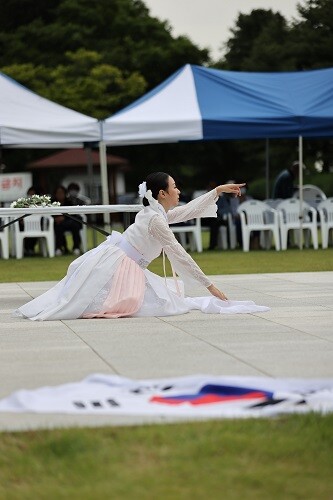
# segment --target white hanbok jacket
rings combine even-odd
[[[178,242],[168,224],[182,222],[199,217],[216,217],[216,204],[217,194],[215,189],[183,205],[166,212],[159,203],[144,208],[136,216],[135,222],[122,234],[115,231],[102,244],[86,253],[72,262],[65,277],[56,285],[45,293],[24,305],[15,311],[14,315],[36,320],[55,320],[98,317],[111,318],[134,316],[161,316],[183,314],[193,309],[198,309],[206,313],[248,313],[265,311],[270,308],[256,305],[253,301],[223,301],[212,296],[194,297],[185,297],[183,291],[183,282],[200,284],[207,288],[211,283],[191,257]],[[159,256],[163,250],[180,278],[174,283],[151,272],[147,268],[150,262]]]

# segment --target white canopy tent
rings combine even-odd
[[[36,94],[0,72],[0,146],[5,147],[47,148],[80,147],[86,142],[98,142],[100,138],[100,124],[98,120],[55,103]]]
[[[101,125],[98,120],[48,100],[31,91],[3,73],[0,73],[0,148],[28,148],[80,148],[87,143],[100,143],[101,182],[103,187],[103,204],[109,202],[106,159],[106,147],[100,142],[101,136]]]

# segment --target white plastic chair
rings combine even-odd
[[[188,234],[190,239],[190,251],[196,251],[201,253],[203,249],[202,245],[201,222],[201,218],[196,218],[198,219],[194,219],[194,223],[191,224],[189,220],[187,225],[169,225],[174,234],[179,234],[179,238],[182,246],[186,248],[186,234]]]
[[[9,259],[9,230],[8,225],[7,227],[0,231],[0,247],[1,257],[5,259]],[[0,220],[0,225],[8,223],[8,218],[3,218],[1,219]]]
[[[243,251],[249,251],[250,243],[250,236],[252,231],[260,231],[264,232],[265,238],[265,247],[269,249],[270,243],[269,235],[273,232],[275,249],[280,251],[280,240],[278,218],[277,212],[261,201],[252,199],[241,203],[237,210],[240,215],[242,235],[243,245]],[[270,214],[272,217],[272,221],[269,220]]]
[[[218,228],[217,247],[219,249],[224,249],[224,250],[228,249],[228,241],[227,230],[226,226],[221,226]],[[201,233],[204,232],[210,232],[211,228],[210,226],[201,224]]]
[[[14,245],[16,258],[20,260],[23,256],[23,243],[25,238],[38,238],[41,251],[44,257],[46,257],[48,253],[49,257],[54,257],[55,253],[54,220],[52,216],[38,215],[31,215],[22,219],[24,226],[23,230],[21,232],[19,222],[14,223]]]
[[[322,240],[322,248],[328,248],[330,232],[332,230],[331,236],[333,232],[333,198],[328,198],[320,203],[318,206],[319,215],[320,217],[320,221]]]
[[[208,192],[206,191],[208,190],[198,190],[194,191],[192,195],[192,199],[194,199]]]
[[[228,230],[226,226],[220,226],[218,230],[218,234],[217,247],[220,249],[227,250],[229,246],[228,241]]]
[[[282,198],[278,198],[272,199],[273,198],[268,198],[263,200],[263,202],[267,204],[270,208],[272,208],[276,210],[277,206],[284,200]],[[273,214],[269,213],[267,215],[267,222],[273,222]],[[260,237],[260,245],[264,247],[264,241],[263,234],[261,234]],[[271,247],[272,234],[269,234],[269,247]]]
[[[268,198],[262,201],[267,204],[270,207],[274,209],[276,209],[279,204],[284,200],[281,198],[271,199],[273,198]]]
[[[218,248],[225,250],[229,248],[230,243],[230,249],[235,249],[237,245],[237,240],[236,227],[231,213],[227,213],[227,226],[222,226],[219,228],[218,239]]]
[[[316,209],[317,209],[318,205],[322,201],[327,199],[327,197],[325,193],[318,187],[314,185],[309,184],[305,184],[302,189],[303,193],[303,200],[309,204],[311,206]],[[299,190],[294,193],[293,197],[299,199]]]
[[[277,210],[279,214],[281,241],[281,246],[282,250],[287,250],[288,232],[291,230],[299,234],[301,229],[300,212],[300,200],[296,198],[291,198],[283,201],[278,205]],[[317,213],[317,211],[306,202],[304,201],[302,205],[303,209],[303,214],[302,229],[310,232],[314,249],[318,249]]]

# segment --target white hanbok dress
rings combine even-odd
[[[268,307],[256,305],[253,301],[223,301],[211,295],[193,298],[184,295],[183,283],[195,283],[207,288],[211,283],[191,257],[178,242],[168,224],[182,222],[198,217],[216,217],[216,203],[217,195],[215,189],[184,205],[165,212],[164,208],[156,202],[153,206],[144,207],[136,216],[135,222],[121,234],[115,231],[102,244],[79,257],[70,264],[67,274],[61,281],[45,293],[14,311],[14,315],[36,320],[58,320],[82,318],[106,318],[179,315],[194,309],[207,313],[220,314],[248,313],[268,311]],[[180,279],[168,280],[151,272],[147,268],[150,262],[159,256],[164,251]]]

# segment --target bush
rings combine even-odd
[[[320,188],[325,193],[327,197],[333,197],[333,173],[314,173],[316,174],[304,175],[303,180],[303,184],[312,184]],[[260,178],[251,182],[249,186],[248,193],[250,195],[255,199],[262,200],[266,198],[266,178]],[[269,190],[269,199],[271,196],[272,190],[274,182],[273,178],[270,183]],[[297,185],[297,179],[296,182]]]
[[[262,200],[266,199],[266,180],[265,178],[261,178],[253,181],[252,180],[250,185],[249,183],[248,190],[248,194],[254,198],[255,199]],[[272,188],[270,183],[269,192],[269,196],[267,197],[271,197]]]
[[[305,175],[303,180],[305,185],[306,184],[312,184],[320,188],[325,193],[327,197],[333,197],[333,173],[318,173],[316,174]]]

